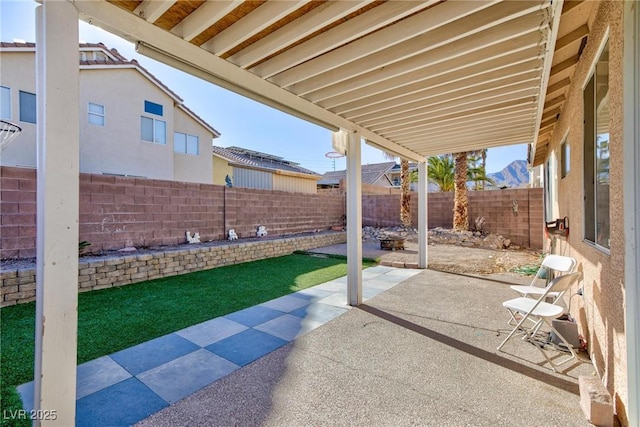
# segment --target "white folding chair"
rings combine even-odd
[[[561,295],[582,277],[582,273],[578,272],[574,273],[569,273],[551,280],[538,299],[534,299],[526,297],[520,297],[503,302],[503,306],[508,310],[512,319],[520,318],[518,323],[507,337],[496,350],[500,351],[507,341],[519,332],[524,335],[523,339],[533,344],[539,349],[551,366],[553,371],[556,372],[556,367],[565,363],[575,358],[576,354],[572,347],[562,335],[553,326],[552,320],[559,318],[564,314],[565,310],[562,306],[555,304],[545,302],[545,299],[552,293],[556,292]],[[549,357],[544,349],[544,344],[536,340],[535,336],[543,324],[548,326],[562,342],[571,353],[571,356],[560,362],[554,363]],[[531,320],[535,324],[529,328],[524,326],[525,322]]]
[[[545,257],[541,265],[541,267],[536,274],[530,285],[523,286],[521,285],[514,285],[510,286],[512,289],[526,297],[527,296],[538,297],[544,293],[545,293],[547,286],[539,286],[538,283],[543,272],[546,272],[546,285],[548,285],[551,279],[553,279],[563,274],[572,273],[575,268],[577,263],[574,258],[563,256],[550,254]],[[547,297],[552,297],[554,304],[562,295],[562,293],[556,291],[548,293]]]

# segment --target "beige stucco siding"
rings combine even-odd
[[[213,165],[211,161],[212,143],[212,137],[210,132],[180,109],[176,107],[174,115],[174,131],[196,136],[198,137],[198,155],[178,153],[174,153],[173,157],[174,171],[174,180],[212,184]],[[174,150],[174,136],[173,132],[168,137],[168,145]]]
[[[560,155],[560,145],[565,135],[570,146],[570,173],[558,182],[558,208],[560,217],[568,216],[570,223],[570,233],[567,241],[560,241],[556,252],[575,257],[584,276],[584,297],[571,296],[571,311],[579,321],[581,333],[588,341],[589,354],[602,380],[614,397],[618,417],[625,423],[627,402],[626,349],[624,322],[624,244],[622,187],[623,183],[622,120],[622,93],[622,1],[602,2],[594,8],[594,14],[590,20],[590,31],[588,41],[575,73],[568,95],[568,99],[552,138],[547,155]],[[593,72],[593,67],[608,33],[609,44],[610,170],[610,251],[599,249],[584,240],[583,139],[583,89]]]
[[[93,66],[80,68],[80,172],[89,173],[137,176],[148,178],[204,183],[212,183],[212,164],[210,159],[212,139],[212,133],[181,109],[174,105],[174,99],[138,70],[130,67],[116,68],[103,68]],[[0,165],[36,168],[36,125],[20,121],[19,91],[35,93],[36,78],[35,73],[35,52],[27,50],[20,52],[2,52],[0,62],[0,85],[10,88],[11,102],[11,121],[22,127],[22,132],[1,154]],[[141,120],[142,116],[164,121],[166,125],[166,145],[141,140]],[[199,136],[199,156],[174,153],[173,148],[174,130]],[[104,106],[104,126],[90,124],[88,118],[89,102]],[[150,101],[163,106],[162,116],[144,112],[144,101]]]
[[[233,168],[229,164],[228,160],[221,158],[217,156],[213,155],[212,165],[213,171],[213,184],[218,185],[227,185],[225,180],[226,176],[233,178]]]
[[[11,104],[11,116],[9,120],[22,128],[21,134],[12,141],[5,149],[0,157],[0,164],[11,166],[36,167],[36,125],[20,121],[19,91],[24,91],[35,94],[35,65],[33,52],[3,52],[0,59],[0,85],[10,88]]]
[[[273,174],[273,189],[277,191],[295,192],[302,193],[317,193],[317,180],[314,178],[309,179],[295,176],[291,176],[278,174]]]
[[[106,69],[81,70],[80,77],[80,111],[81,119],[80,172],[142,176],[147,178],[173,180],[173,151],[172,144],[174,123],[173,116],[173,100],[137,71],[133,69],[110,70]],[[166,121],[167,144],[141,141],[141,116]],[[105,106],[105,127],[88,124],[87,110],[89,101]],[[163,116],[145,113],[144,108],[145,99],[163,106]]]

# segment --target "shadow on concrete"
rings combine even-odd
[[[579,390],[578,385],[573,382],[557,377],[523,365],[512,360],[471,345],[459,340],[440,333],[428,328],[416,324],[374,307],[364,304],[360,304],[357,308],[370,314],[434,340],[471,355],[529,377],[577,395],[579,395]]]

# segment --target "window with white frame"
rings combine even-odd
[[[606,42],[597,62],[594,72],[584,90],[584,148],[583,161],[584,183],[584,238],[598,247],[608,249],[610,248],[610,221],[609,198],[610,164],[609,139],[609,87],[608,83],[609,71],[609,55],[608,42]]]
[[[11,89],[8,87],[0,86],[0,119],[5,119],[9,120],[12,118],[11,103]]]
[[[36,122],[37,111],[36,108],[36,95],[32,93],[21,91],[19,91],[19,95],[20,121],[35,124]]]
[[[549,222],[556,219],[559,216],[556,207],[558,202],[557,193],[557,161],[555,151],[552,151],[545,165],[544,188],[545,221]]]
[[[90,102],[88,104],[88,120],[89,124],[100,126],[105,126],[105,107],[102,105]]]
[[[570,147],[569,143],[566,138],[561,145],[561,178],[565,178],[568,174],[570,170]]]
[[[174,132],[174,152],[179,153],[194,155],[199,155],[199,137],[197,136],[179,132]]]
[[[141,116],[141,140],[161,144],[166,144],[166,122],[161,120],[156,119],[143,116]]]

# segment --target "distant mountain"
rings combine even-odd
[[[529,182],[529,174],[526,160],[515,160],[499,172],[486,174],[496,182],[497,188],[505,187],[513,188],[526,186]]]

